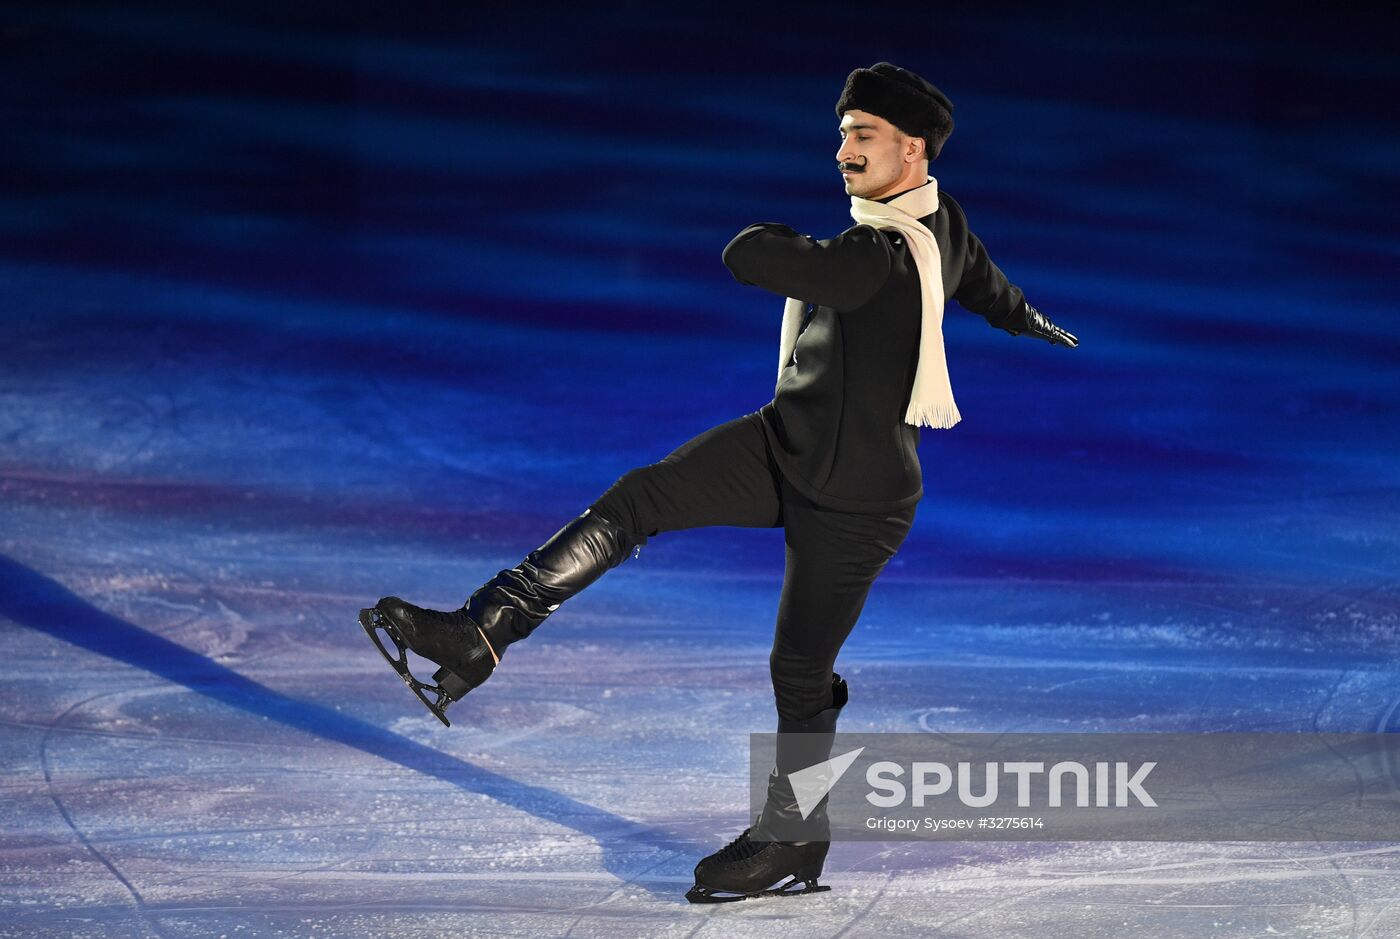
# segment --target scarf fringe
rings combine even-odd
[[[961,416],[955,403],[950,399],[944,404],[932,406],[927,405],[921,406],[911,401],[904,418],[905,422],[917,426],[921,424],[936,429],[947,429],[952,427],[961,420]]]

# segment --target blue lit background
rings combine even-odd
[[[384,593],[448,607],[549,536],[625,472],[771,397],[782,299],[735,283],[718,259],[726,241],[751,221],[781,221],[822,237],[851,225],[835,165],[835,98],[849,69],[887,59],[925,74],[955,101],[956,131],[932,169],[1013,283],[1082,343],[1073,351],[1009,336],[951,304],[944,330],[962,424],[922,440],[925,493],[913,533],[878,583],[838,666],[853,688],[843,730],[1393,730],[1397,705],[1400,347],[1396,332],[1400,130],[1387,105],[1400,91],[1384,17],[1199,5],[1150,14],[1113,5],[713,10],[137,3],[13,7],[5,11],[0,166],[0,670],[8,816],[0,906],[25,910],[24,934],[76,935],[79,922],[173,936],[243,925],[269,935],[309,915],[339,934],[374,934],[382,914],[447,929],[468,909],[514,935],[487,892],[498,871],[555,878],[550,895],[512,888],[516,912],[584,929],[602,897],[654,928],[692,929],[675,903],[695,861],[741,828],[746,733],[772,729],[767,653],[782,566],[781,532],[717,528],[662,536],[559,613],[439,729],[368,646],[353,615]],[[835,846],[827,873],[913,879],[950,863],[947,846]],[[903,907],[834,897],[833,919],[901,935]],[[959,935],[998,935],[996,921],[963,912]],[[701,781],[680,802],[657,781],[678,774]],[[1151,919],[1138,924],[1203,936],[1188,919]],[[385,898],[348,920],[337,905],[367,895]]]

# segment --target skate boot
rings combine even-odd
[[[566,600],[576,594],[645,545],[647,536],[635,535],[589,509],[568,524],[513,568],[503,570],[475,591],[462,609],[450,612],[421,609],[396,597],[384,597],[375,607],[360,611],[360,622],[383,656],[430,711],[449,727],[446,708],[490,677],[509,645],[526,637]],[[442,666],[433,674],[432,684],[419,680],[408,668],[405,648]],[[392,655],[378,634],[382,629],[398,652]]]
[[[393,596],[383,598],[372,608],[360,610],[359,621],[380,652],[415,694],[444,725],[451,726],[445,712],[448,705],[485,681],[493,672],[498,660],[479,627],[462,608],[450,613],[421,608]],[[442,666],[432,675],[432,684],[421,681],[409,670],[406,648]],[[379,634],[381,630],[396,650],[392,655]]]
[[[847,684],[833,673],[833,706],[802,722],[779,718],[776,766],[770,774],[764,807],[752,826],[719,851],[701,860],[695,869],[695,884],[685,896],[692,903],[727,902],[765,896],[788,896],[827,891],[831,887],[817,884],[831,843],[826,797],[805,817],[791,786],[790,774],[829,758],[837,716],[848,700]],[[777,840],[782,835],[800,835],[803,840]]]

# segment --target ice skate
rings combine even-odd
[[[685,895],[691,903],[709,903],[728,902],[766,896],[790,896],[827,891],[832,888],[818,884],[830,842],[795,843],[755,840],[750,827],[719,851],[703,859],[695,869],[696,884]]]
[[[453,612],[443,612],[420,608],[395,597],[384,597],[374,607],[361,610],[358,620],[380,652],[415,694],[444,725],[451,726],[446,714],[447,707],[486,680],[494,670],[497,660],[481,631],[464,608]],[[432,676],[432,683],[425,682],[414,676],[408,665],[406,649],[441,666]],[[391,653],[381,636],[387,636],[395,651]]]
[[[476,590],[461,609],[449,612],[422,609],[395,597],[387,597],[360,613],[359,621],[382,654],[410,688],[438,719],[448,726],[446,707],[489,678],[508,646],[526,637],[565,602],[640,549],[648,538],[628,532],[590,509],[571,521],[514,567],[501,571]],[[429,683],[416,678],[408,668],[405,648],[440,665]],[[381,631],[391,642],[386,646]]]
[[[829,758],[838,716],[850,697],[847,683],[834,673],[832,677],[832,706],[803,721],[779,719],[775,766],[769,777],[764,806],[753,825],[719,851],[701,860],[695,869],[695,884],[685,895],[692,903],[726,902],[765,896],[792,896],[831,890],[818,883],[830,845],[830,824],[827,814],[828,799],[824,797],[808,814],[804,814],[792,787],[791,774]],[[804,840],[779,840],[796,836]]]
[[[809,817],[803,818],[788,776],[774,770],[770,775],[765,805],[754,824],[723,848],[700,861],[695,868],[695,885],[685,894],[692,903],[722,902],[774,895],[796,895],[830,890],[818,883],[829,848],[829,823],[826,816],[826,800],[820,802]],[[812,840],[784,841],[774,838],[774,832],[795,833]]]

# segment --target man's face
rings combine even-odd
[[[848,164],[850,168],[840,168],[847,194],[867,198],[879,198],[894,190],[896,184],[907,177],[913,162],[922,158],[922,144],[915,138],[909,138],[886,120],[868,112],[853,109],[845,112],[838,127],[842,142],[836,156],[838,163]]]

